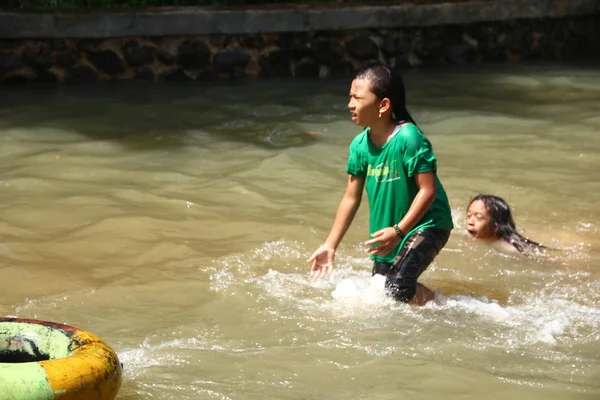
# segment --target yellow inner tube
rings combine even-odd
[[[111,400],[115,398],[120,388],[122,377],[122,367],[115,352],[103,340],[89,332],[71,326],[45,321],[11,318],[0,318],[0,400]]]

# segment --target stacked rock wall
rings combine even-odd
[[[7,84],[33,81],[50,82],[80,83],[110,80],[181,81],[199,81],[218,78],[231,79],[246,77],[288,77],[319,78],[348,76],[367,64],[380,62],[395,68],[409,68],[448,65],[461,65],[514,62],[524,60],[600,60],[600,18],[598,14],[554,18],[544,18],[393,28],[310,30],[290,32],[149,36],[99,37],[10,38],[0,39],[0,82]]]

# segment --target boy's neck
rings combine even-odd
[[[370,126],[369,133],[372,142],[376,145],[380,146],[386,143],[389,138],[392,134],[396,126],[396,121],[389,119],[381,119],[375,123]]]

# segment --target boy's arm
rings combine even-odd
[[[437,196],[437,187],[434,172],[427,172],[423,173],[417,173],[414,177],[419,190],[406,214],[398,224],[398,226],[404,234],[408,233],[422,218],[433,204]]]
[[[336,250],[353,220],[359,207],[361,202],[365,179],[349,175],[345,193],[341,200],[337,210],[335,219],[329,234],[326,240],[311,256],[307,261],[312,264],[311,276],[315,279],[320,279],[332,271]]]
[[[325,244],[334,249],[337,249],[347,230],[350,226],[356,214],[361,202],[365,179],[350,175],[349,174],[346,190],[342,199],[340,202],[333,225],[327,238]]]
[[[409,209],[403,218],[397,225],[405,236],[422,218],[432,205],[437,196],[437,187],[434,172],[415,173],[414,177],[419,189]],[[368,254],[386,255],[397,246],[401,238],[393,227],[387,227],[372,233],[372,239],[365,242]]]

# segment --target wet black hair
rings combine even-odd
[[[416,125],[416,123],[406,108],[405,91],[403,80],[400,73],[383,65],[372,65],[358,72],[355,79],[363,79],[367,81],[369,85],[369,89],[380,99],[389,98],[392,109],[392,117],[396,122],[405,121],[410,121]]]
[[[515,247],[521,253],[527,253],[529,249],[538,252],[549,248],[525,237],[517,231],[516,225],[513,219],[510,207],[505,200],[497,196],[486,194],[480,194],[471,199],[469,206],[475,201],[480,200],[483,202],[493,224],[496,237],[506,241]]]

